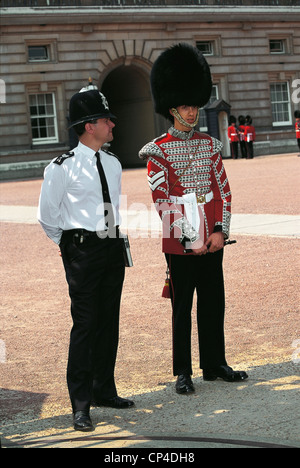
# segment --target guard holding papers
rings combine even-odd
[[[210,69],[205,59],[197,49],[187,44],[178,44],[163,52],[154,63],[151,74],[151,85],[155,111],[171,121],[172,125],[167,132],[144,146],[138,155],[147,162],[149,184],[157,210],[162,219],[163,229],[162,249],[165,254],[170,275],[170,292],[173,314],[172,320],[173,336],[173,373],[177,376],[176,389],[177,393],[187,393],[194,392],[191,352],[191,311],[195,289],[198,297],[197,313],[200,359],[200,366],[205,380],[214,380],[219,377],[230,382],[247,379],[247,374],[242,371],[235,371],[227,365],[225,355],[224,332],[224,287],[222,263],[224,242],[229,236],[231,209],[231,193],[221,154],[222,145],[218,140],[196,130],[200,109],[208,102],[212,87]]]

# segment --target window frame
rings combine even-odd
[[[270,85],[270,101],[271,105],[272,125],[274,127],[276,127],[291,126],[293,122],[292,119],[291,97],[290,87],[289,85],[289,81],[277,81],[275,82],[271,82]],[[286,85],[286,89],[288,96],[288,101],[284,100],[280,101],[280,100],[273,101],[272,98],[272,86],[276,86],[278,85]],[[273,106],[276,106],[283,105],[286,104],[287,106],[287,110],[289,117],[289,119],[284,121],[279,121],[274,120],[274,113]],[[275,113],[276,115],[276,111],[275,109]]]
[[[202,41],[198,40],[197,42],[196,40],[196,46],[199,51],[204,55],[202,56],[209,56],[211,57],[215,55],[215,41]],[[205,44],[209,46],[210,52],[203,52],[199,47],[200,44],[205,45]]]
[[[222,42],[221,37],[220,35],[216,35],[204,36],[200,34],[197,34],[193,36],[193,38],[194,44],[197,49],[197,44],[210,43],[211,45],[212,54],[208,55],[209,54],[204,54],[202,55],[208,56],[212,58],[215,57],[221,57],[222,55]]]
[[[292,55],[293,53],[294,46],[293,37],[294,36],[287,32],[286,33],[270,34],[268,34],[268,47],[269,55],[273,56],[284,55]],[[271,51],[271,42],[281,42],[283,45],[283,50],[281,51]]]
[[[53,144],[59,142],[58,129],[57,115],[55,93],[50,91],[46,92],[29,92],[28,96],[29,108],[29,115],[31,130],[31,140],[33,146],[42,145]],[[38,101],[38,96],[46,96],[49,95],[53,98],[52,99],[53,112],[48,114],[49,113],[39,114],[32,114],[31,111],[31,96],[35,96],[36,100]],[[34,137],[34,128],[37,128],[40,133],[42,128],[45,128],[47,133],[50,126],[47,125],[47,120],[52,118],[53,122],[52,126],[54,130],[54,136],[38,137]],[[33,119],[41,120],[45,118],[45,127],[40,126],[34,127],[33,124]],[[46,107],[48,103],[44,102],[44,106]],[[36,107],[40,104],[36,101]]]
[[[47,37],[41,36],[38,38],[34,38],[30,36],[24,38],[25,49],[26,57],[26,62],[31,65],[38,64],[43,65],[41,64],[57,63],[58,59],[57,44],[58,39],[56,36],[52,37]],[[30,59],[29,52],[29,47],[46,47],[48,56],[48,60],[34,60]]]
[[[33,44],[29,44],[27,45],[28,59],[28,63],[40,63],[51,62],[51,54],[49,45],[44,44],[44,45]],[[45,48],[46,52],[46,58],[34,58],[30,56],[30,49],[34,49],[32,48]]]

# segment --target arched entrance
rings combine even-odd
[[[138,152],[144,145],[155,137],[154,113],[149,82],[149,78],[143,70],[132,64],[128,66],[122,65],[110,72],[104,81],[101,90],[107,99],[111,110],[117,117],[116,126],[114,129],[114,139],[109,149],[120,158],[124,168],[137,167],[146,164],[138,158]]]

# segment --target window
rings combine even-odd
[[[284,54],[286,53],[286,49],[285,40],[281,39],[272,39],[269,41],[270,49],[270,53],[273,54]]]
[[[203,107],[200,111],[199,124],[200,130],[203,131],[207,131],[208,129],[207,125],[206,114],[204,109]],[[207,107],[208,106],[214,102],[215,100],[219,99],[218,94],[219,96],[218,87],[217,85],[213,85],[212,90],[211,96],[209,102],[207,103]]]
[[[56,114],[54,94],[52,93],[48,93],[46,94],[33,94],[29,95],[30,115],[31,120],[32,138],[33,144],[42,144],[58,142],[58,138]]]
[[[271,104],[272,110],[273,126],[290,125],[292,124],[291,107],[290,101],[289,82],[282,82],[280,83],[272,83],[270,87],[271,95]]]
[[[50,60],[48,47],[45,45],[41,46],[35,45],[37,46],[28,46],[28,61],[31,62],[35,62],[48,61]]]
[[[271,55],[291,55],[295,52],[293,52],[294,46],[294,38],[292,34],[288,33],[280,35],[273,35],[269,36],[269,51]]]
[[[38,39],[34,39],[31,37],[24,37],[24,43],[26,54],[26,58],[27,62],[32,64],[35,63],[39,64],[44,63],[57,63],[58,59],[57,44],[58,36],[54,35],[51,35],[46,37],[41,37]]]
[[[214,49],[213,42],[208,41],[208,42],[201,41],[197,41],[196,44],[197,47],[200,52],[202,52],[203,55],[210,56],[214,55]]]

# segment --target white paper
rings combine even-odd
[[[195,193],[189,193],[191,194],[186,194],[182,196],[184,203],[185,216],[197,233],[199,233],[200,227],[200,219],[197,200],[196,195]]]

